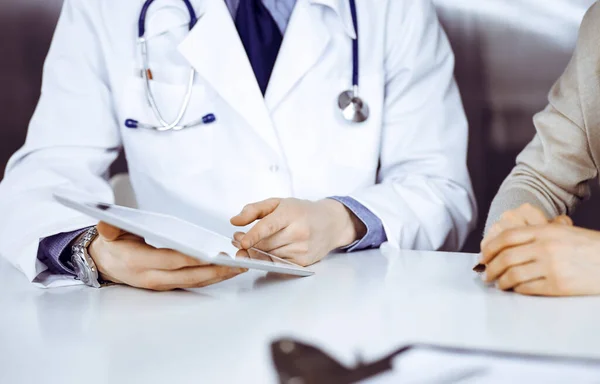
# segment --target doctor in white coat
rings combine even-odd
[[[144,25],[152,73],[143,74],[138,44],[138,22],[144,1],[108,1],[66,0],[44,70],[41,99],[30,124],[26,143],[11,159],[0,187],[0,253],[33,282],[47,287],[78,283],[72,273],[71,246],[86,233],[92,241],[86,247],[103,280],[159,290],[202,286],[220,281],[244,271],[205,265],[176,252],[153,248],[142,240],[101,223],[93,234],[94,221],[53,201],[52,194],[60,187],[93,194],[101,201],[114,200],[106,171],[123,148],[139,208],[171,214],[205,225],[231,236],[235,226],[243,227],[258,221],[249,231],[234,234],[244,248],[255,246],[304,265],[316,262],[335,249],[360,249],[379,246],[384,240],[402,249],[459,250],[475,221],[475,204],[466,165],[467,124],[453,75],[454,58],[430,0],[355,0],[357,26],[348,0],[241,1],[191,0],[198,21],[189,29],[189,10],[182,0],[157,0],[149,7]],[[161,127],[147,100],[144,85],[146,76],[161,112],[167,120],[176,117],[184,97],[190,68],[195,71],[190,103],[181,122],[191,122],[213,113],[217,121],[185,129],[164,131],[127,127],[125,122],[130,119]],[[369,119],[360,123],[346,121],[338,106],[338,94],[353,87],[353,41],[358,37],[360,96],[369,106]],[[269,12],[283,39],[265,38],[260,44],[275,44],[276,59],[266,78],[257,71],[256,60],[265,57],[248,43],[248,34],[265,33],[261,20],[247,20],[255,12]],[[41,247],[50,238],[51,246]]]

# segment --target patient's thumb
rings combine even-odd
[[[553,223],[563,225],[569,226],[573,226],[574,224],[572,220],[569,216],[565,215],[563,215],[556,217],[553,221]]]

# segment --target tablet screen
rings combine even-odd
[[[102,203],[84,203],[92,209],[97,209],[119,221],[129,224],[131,228],[122,228],[147,239],[146,240],[152,245],[158,248],[171,248],[175,242],[182,246],[204,253],[206,257],[214,257],[223,252],[231,258],[235,257],[237,249],[232,243],[231,239],[201,227],[172,216],[113,205]]]

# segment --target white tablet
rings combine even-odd
[[[310,269],[303,267],[256,249],[241,251],[232,244],[232,239],[213,232],[196,225],[169,215],[159,214],[90,200],[68,193],[57,193],[53,197],[62,204],[94,218],[144,238],[148,242],[153,245],[160,244],[160,247],[169,248],[211,264],[260,270],[298,276],[309,276],[315,274]]]

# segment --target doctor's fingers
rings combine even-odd
[[[261,220],[241,238],[241,244],[242,248],[247,249],[254,247],[261,241],[270,237],[290,225],[291,221],[290,217],[281,211],[276,211]]]
[[[209,265],[210,266],[191,267],[173,271],[155,270],[148,271],[134,279],[130,284],[135,287],[144,288],[157,291],[163,291],[177,289],[194,288],[198,288],[217,283],[234,277],[242,273],[246,272],[246,269]]]
[[[313,252],[311,250],[308,242],[296,242],[282,247],[277,249],[271,250],[269,253],[282,259],[287,260],[291,262],[304,267],[309,266],[315,263],[319,260],[322,259],[321,255],[316,254]]]
[[[173,250],[167,249],[158,249],[145,244],[126,244],[121,248],[112,252],[114,258],[118,258],[126,270],[137,272],[148,270],[176,270],[189,267],[205,266],[207,263]]]
[[[255,221],[263,218],[269,215],[276,210],[280,203],[281,203],[281,199],[276,198],[272,198],[259,202],[251,204],[246,205],[239,214],[235,216],[230,220],[233,225],[238,226],[244,226],[250,224]]]
[[[114,241],[120,238],[129,233],[120,229],[104,222],[99,222],[96,227],[99,235],[108,241]]]
[[[306,242],[309,241],[308,230],[296,227],[293,224],[288,226],[276,233],[268,237],[263,239],[254,246],[254,247],[263,251],[270,252],[288,245],[300,242]]]
[[[233,239],[232,244],[239,249],[241,248],[241,241],[244,235],[246,234],[243,232],[235,232],[233,236]]]

